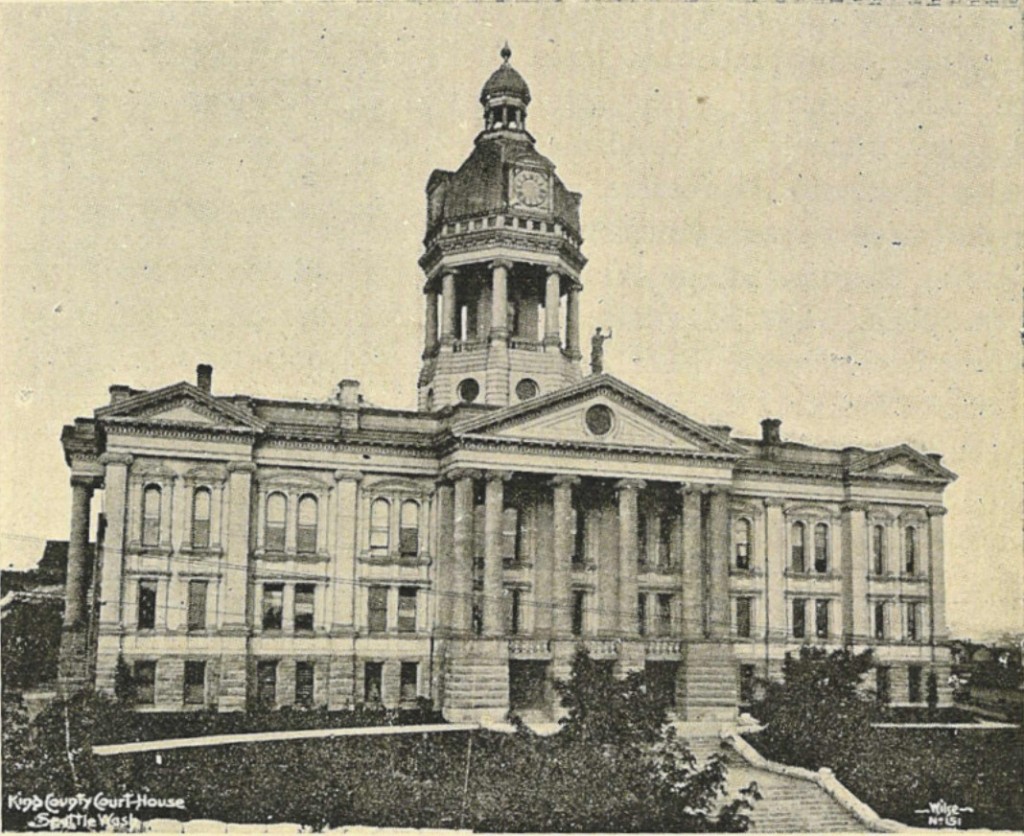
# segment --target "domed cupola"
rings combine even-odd
[[[503,406],[572,384],[580,379],[579,298],[584,264],[579,212],[581,196],[567,188],[557,174],[555,164],[537,151],[535,140],[525,129],[526,109],[532,97],[524,78],[510,65],[511,52],[507,44],[501,51],[502,63],[485,82],[479,99],[484,108],[484,129],[476,136],[472,152],[456,171],[436,170],[428,178],[426,236],[419,264],[425,275],[425,344],[418,386],[420,409],[433,410],[449,405]]]
[[[501,52],[503,63],[489,78],[482,89],[480,100],[485,112],[485,132],[500,130],[525,132],[526,108],[531,99],[528,85],[522,77],[510,64],[511,50],[506,42]]]

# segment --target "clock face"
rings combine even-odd
[[[540,208],[546,206],[549,194],[547,175],[533,171],[521,171],[514,175],[513,184],[513,193],[516,203],[531,208]]]

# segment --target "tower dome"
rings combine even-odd
[[[501,52],[503,63],[498,69],[494,71],[483,87],[480,98],[481,104],[486,106],[490,100],[500,97],[510,97],[519,99],[523,105],[528,105],[531,99],[528,85],[522,77],[509,63],[511,51],[507,43]]]

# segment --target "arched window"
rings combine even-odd
[[[279,493],[272,493],[267,497],[266,504],[265,533],[265,550],[270,551],[282,552],[285,550],[287,503],[286,495]]]
[[[882,576],[885,572],[886,557],[885,542],[885,528],[881,525],[875,525],[872,530],[872,548],[873,566],[874,574]]]
[[[160,540],[162,493],[161,488],[156,485],[150,485],[145,488],[143,498],[143,514],[142,545],[147,546],[158,546]]]
[[[910,575],[915,574],[917,561],[917,545],[916,528],[912,527],[908,527],[905,531],[905,539],[904,543],[905,555],[905,574]]]
[[[750,570],[750,562],[751,522],[746,519],[739,519],[734,524],[734,535],[735,567],[740,570]]]
[[[801,522],[795,522],[792,527],[791,532],[791,568],[793,572],[802,573],[806,571],[805,552],[805,525]]]
[[[317,549],[318,529],[318,500],[312,495],[308,494],[302,496],[299,501],[298,508],[297,541],[297,551],[301,553],[315,553]]]
[[[372,554],[385,555],[389,552],[390,538],[390,504],[387,499],[379,498],[372,502],[370,518],[370,550]]]
[[[210,545],[211,493],[208,488],[202,487],[196,489],[193,494],[191,539],[192,549],[207,549]]]
[[[818,523],[815,527],[815,562],[814,567],[816,572],[821,573],[827,573],[829,566],[829,553],[830,549],[829,538],[829,528],[827,524],[823,523]]]
[[[399,542],[401,557],[418,557],[420,547],[419,524],[420,507],[418,502],[411,500],[406,500],[401,504]]]

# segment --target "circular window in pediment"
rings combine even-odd
[[[472,403],[478,398],[480,391],[479,383],[475,379],[467,378],[462,381],[458,387],[458,394],[461,401],[465,403]]]
[[[517,383],[515,390],[517,397],[523,401],[536,397],[539,392],[539,387],[535,380],[524,378]]]
[[[587,428],[591,433],[598,436],[602,436],[608,433],[612,429],[613,423],[613,412],[606,406],[599,404],[591,407],[585,412],[585,420]]]

